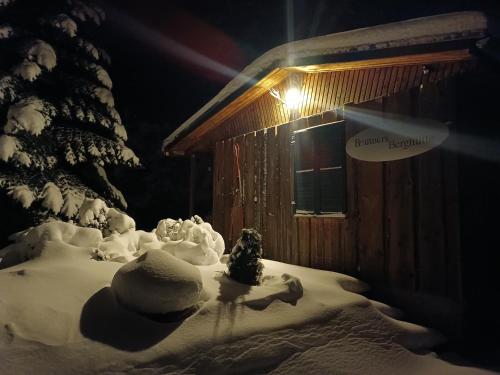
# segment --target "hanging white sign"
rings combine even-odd
[[[386,124],[381,123],[378,127],[372,127],[362,131],[349,139],[346,145],[346,153],[352,157],[359,160],[377,162],[397,160],[408,158],[421,154],[438,146],[448,137],[449,133],[447,125],[433,120],[420,120],[414,119],[410,122],[398,123],[396,127],[393,122],[390,121]]]

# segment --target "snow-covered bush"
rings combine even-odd
[[[118,300],[128,308],[142,313],[159,314],[181,311],[192,307],[199,302],[203,285],[200,272],[198,268],[161,250],[150,250],[136,259],[122,266],[115,275],[111,284],[111,288]]]
[[[135,229],[135,221],[125,214],[115,209],[107,207],[102,200],[86,200],[83,204],[79,214],[79,225],[100,229],[105,237],[96,250],[94,258],[100,260],[107,260],[125,263],[130,261],[150,250],[161,250],[194,265],[209,265],[217,263],[224,250],[224,242],[220,234],[214,231],[209,223],[196,224],[190,220],[181,220],[165,219],[160,221],[156,229],[150,232]]]
[[[225,245],[221,235],[212,229],[211,225],[205,222],[198,216],[191,218],[194,220],[181,220],[165,219],[160,221],[157,226],[156,233],[158,239],[164,243],[161,248],[170,253],[193,264],[206,265],[216,263],[222,255],[224,251]]]
[[[254,229],[242,229],[241,235],[232,250],[228,262],[228,275],[233,279],[242,283],[253,285],[259,285],[262,279],[263,265],[261,261],[263,252],[262,247],[262,236]]]
[[[159,222],[156,229],[156,234],[159,240],[164,241],[174,241],[178,239],[178,233],[180,229],[182,223],[181,219],[176,220],[170,218],[164,219]]]

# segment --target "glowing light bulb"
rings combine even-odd
[[[301,102],[302,98],[302,96],[300,92],[297,88],[291,88],[286,92],[284,100],[286,106],[290,109],[297,109],[299,106]]]

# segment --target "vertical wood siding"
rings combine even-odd
[[[318,216],[294,216],[292,210],[293,179],[290,137],[293,130],[336,120],[336,113],[326,112],[320,115],[304,118],[288,124],[252,132],[216,143],[214,159],[214,228],[223,234],[228,251],[233,245],[241,228],[233,228],[232,209],[239,200],[238,184],[234,172],[238,170],[233,145],[239,143],[243,194],[242,224],[246,227],[253,227],[263,233],[264,257],[289,263],[342,272],[358,276],[370,282],[402,290],[448,297],[456,301],[460,301],[460,259],[458,217],[456,155],[447,149],[448,139],[443,146],[409,159],[381,163],[365,162],[347,157],[347,214],[345,218]],[[452,82],[446,81],[372,102],[365,104],[369,109],[393,113],[432,118],[442,121],[454,120],[450,96]],[[386,72],[401,78],[387,82],[387,90],[397,91],[399,87],[407,86],[413,75],[395,69]],[[363,125],[346,120],[346,139],[362,129]],[[370,92],[379,90],[374,84],[369,86],[370,78],[369,72],[365,84]],[[347,90],[350,94],[362,98],[369,94]],[[339,81],[341,76],[332,79]]]

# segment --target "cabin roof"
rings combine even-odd
[[[384,51],[400,48],[421,46],[481,38],[485,36],[488,28],[486,16],[481,12],[469,11],[445,14],[397,22],[332,34],[296,41],[281,45],[267,52],[255,60],[233,79],[214,97],[166,138],[163,143],[163,151],[167,154],[174,145],[237,98],[256,85],[265,77],[278,69],[305,67],[309,70],[315,64],[323,64],[334,61],[338,61],[339,56],[348,56],[346,60],[356,60],[356,55],[365,60],[368,52],[370,58],[376,58]]]

